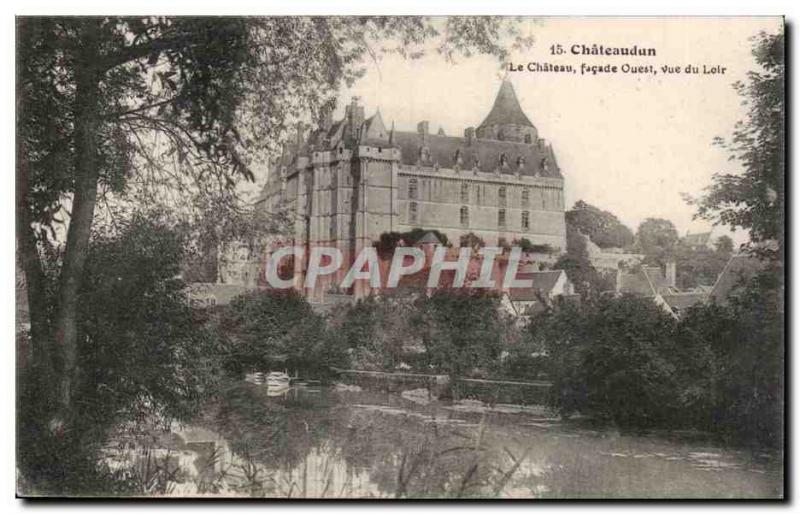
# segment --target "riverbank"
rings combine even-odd
[[[128,446],[144,470],[144,455],[162,455],[167,463],[153,468],[169,470],[150,482],[164,484],[159,494],[185,496],[386,498],[391,497],[672,498],[773,498],[781,495],[781,464],[767,455],[721,447],[705,440],[627,434],[560,419],[542,407],[486,403],[474,400],[420,402],[396,393],[329,387],[295,387],[281,397],[269,396],[265,387],[233,381],[188,424],[174,424],[150,452]]]

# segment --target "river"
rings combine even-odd
[[[126,469],[141,484],[142,492],[151,495],[343,498],[457,498],[774,498],[782,496],[782,467],[779,459],[766,454],[719,447],[694,434],[628,435],[606,429],[598,430],[579,420],[563,421],[542,407],[485,404],[468,400],[457,402],[431,401],[421,390],[404,395],[361,390],[356,387],[294,387],[279,394],[263,386],[241,382],[232,383],[189,424],[173,423],[169,430],[132,441],[118,435],[106,453],[111,469]]]

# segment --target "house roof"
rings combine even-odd
[[[417,242],[417,244],[432,244],[441,245],[441,242],[433,232],[428,232],[421,237]]]
[[[692,292],[690,293],[676,293],[662,294],[662,297],[673,311],[682,311],[694,305],[703,301],[707,296],[703,293]]]
[[[509,298],[514,301],[533,301],[538,299],[540,294],[547,295],[551,294],[564,270],[550,270],[548,271],[527,271],[518,273],[517,278],[521,280],[532,280],[534,285],[530,288],[511,288],[509,291]]]
[[[253,288],[241,285],[233,284],[205,283],[192,283],[187,286],[187,293],[190,300],[204,300],[210,297],[214,297],[216,305],[228,305],[235,297],[252,290]]]
[[[764,263],[756,258],[746,254],[741,254],[737,255],[733,255],[728,261],[723,269],[709,294],[709,298],[719,303],[724,303],[732,291],[742,285],[765,267]]]
[[[632,294],[643,296],[656,296],[657,294],[667,292],[669,288],[667,281],[661,268],[656,266],[643,266],[631,273],[620,273],[618,277],[619,282],[618,287],[620,293]]]
[[[484,127],[494,125],[511,124],[534,127],[533,125],[524,113],[522,109],[510,80],[507,77],[502,83],[499,91],[491,110],[479,127]]]

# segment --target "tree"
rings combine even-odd
[[[461,376],[474,370],[485,371],[496,362],[503,346],[503,324],[499,311],[499,298],[492,292],[481,289],[460,289],[456,290],[435,290],[431,296],[420,296],[417,302],[415,324],[418,328],[420,337],[425,347],[428,363],[435,369],[453,376]]]
[[[784,368],[784,330],[781,295],[778,286],[780,275],[768,268],[755,276],[723,304],[701,304],[690,309],[681,320],[677,335],[687,352],[687,388],[682,394],[689,418],[698,428],[722,433],[738,442],[746,442],[780,449],[783,440]]]
[[[371,44],[381,40],[381,52],[396,52],[412,58],[422,55],[426,44],[433,42],[438,52],[450,58],[458,54],[486,53],[504,59],[509,48],[530,45],[530,39],[518,31],[515,20],[500,18],[449,18],[443,22],[426,18],[248,18],[95,17],[89,18],[18,18],[17,177],[17,235],[28,288],[34,346],[42,364],[53,370],[42,376],[53,377],[60,399],[57,417],[67,420],[74,402],[74,384],[80,380],[77,356],[79,299],[97,203],[135,191],[142,198],[180,199],[192,194],[205,195],[228,192],[238,179],[252,179],[252,166],[259,152],[273,151],[286,135],[286,128],[304,116],[318,119],[333,106],[338,88],[364,74],[364,56],[377,56]],[[69,222],[58,275],[58,290],[53,309],[48,308],[41,253],[68,212]],[[513,44],[502,44],[506,36]]]
[[[566,272],[570,281],[575,287],[576,292],[584,298],[614,289],[613,285],[607,277],[603,277],[594,267],[589,258],[585,236],[573,225],[567,224],[567,252],[555,262],[552,269],[561,269]]]
[[[753,39],[753,55],[758,69],[749,72],[746,81],[734,83],[734,88],[749,108],[745,120],[737,124],[730,141],[717,138],[714,143],[730,151],[731,160],[741,165],[742,173],[717,173],[703,196],[697,198],[687,197],[688,201],[697,207],[697,217],[748,231],[750,236],[750,249],[773,259],[782,259],[784,247],[785,193],[785,89],[784,34],[767,34],[762,32]],[[777,242],[777,249],[764,246],[767,242]]]
[[[235,373],[256,370],[281,369],[285,367],[309,369],[314,368],[324,369],[329,365],[341,364],[339,354],[327,344],[323,336],[323,321],[312,309],[310,304],[295,290],[257,290],[235,297],[220,322],[228,338],[226,364],[227,369]]]
[[[729,256],[733,253],[734,247],[734,242],[728,235],[724,235],[717,238],[715,242],[715,249],[716,253],[725,256]]]
[[[581,305],[565,304],[555,311],[531,320],[532,336],[541,340],[550,355],[553,384],[551,402],[563,415],[575,412],[615,422],[620,428],[640,428],[669,425],[679,406],[677,392],[680,384],[673,340],[675,321],[650,299],[625,296],[621,298],[601,298],[594,302],[585,302]]]
[[[638,225],[636,236],[638,250],[646,256],[646,259],[652,263],[663,265],[673,253],[679,238],[677,231],[671,221],[660,218],[648,218]]]
[[[36,366],[19,369],[19,410],[18,414],[19,468],[29,493],[60,494],[84,494],[113,488],[108,477],[98,476],[97,453],[105,441],[105,432],[116,423],[132,423],[144,419],[159,419],[166,423],[176,418],[187,420],[213,388],[217,374],[215,337],[204,326],[199,313],[191,309],[181,280],[176,278],[185,248],[185,230],[165,224],[159,213],[147,212],[126,220],[115,234],[93,232],[89,245],[77,312],[77,326],[80,336],[76,354],[82,365],[80,380],[73,385],[78,400],[73,407],[71,423],[51,423],[53,410],[58,408],[58,398],[52,395],[47,382],[41,380],[42,369]],[[53,286],[47,294],[57,294]]]
[[[620,222],[618,218],[610,212],[602,210],[579,199],[571,209],[565,213],[566,222],[576,228],[582,233],[590,238],[599,248],[626,248],[632,245],[634,241],[634,236],[630,229]]]
[[[485,243],[482,238],[481,238],[473,232],[469,232],[469,233],[461,235],[459,241],[459,247],[466,247],[471,248],[475,251],[485,246]]]

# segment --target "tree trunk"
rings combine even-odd
[[[16,158],[15,174],[16,178],[16,234],[18,249],[18,256],[25,279],[30,325],[30,335],[32,346],[32,363],[49,376],[51,369],[49,339],[47,335],[47,329],[45,297],[45,279],[37,244],[36,236],[33,230],[28,196],[30,191],[28,150],[26,146],[24,125],[27,114],[25,110],[30,100],[25,87],[19,87],[20,80],[18,75],[18,89],[16,106],[17,114]],[[24,30],[25,25],[21,24],[19,30]]]
[[[78,340],[77,319],[78,299],[86,261],[97,195],[98,183],[97,140],[99,79],[97,45],[97,19],[86,20],[81,40],[83,44],[76,61],[76,96],[74,117],[75,159],[75,184],[71,214],[59,287],[59,307],[55,325],[55,341],[60,350],[62,361],[59,392],[61,407],[65,415],[69,412],[75,385],[79,372],[77,362]]]
[[[32,344],[32,360],[34,364],[45,372],[49,372],[51,363],[47,332],[45,296],[45,279],[37,246],[35,234],[31,226],[30,212],[27,197],[29,186],[26,148],[21,136],[17,135],[16,178],[17,183],[16,200],[16,231],[19,257],[25,281],[30,322],[30,336]]]

